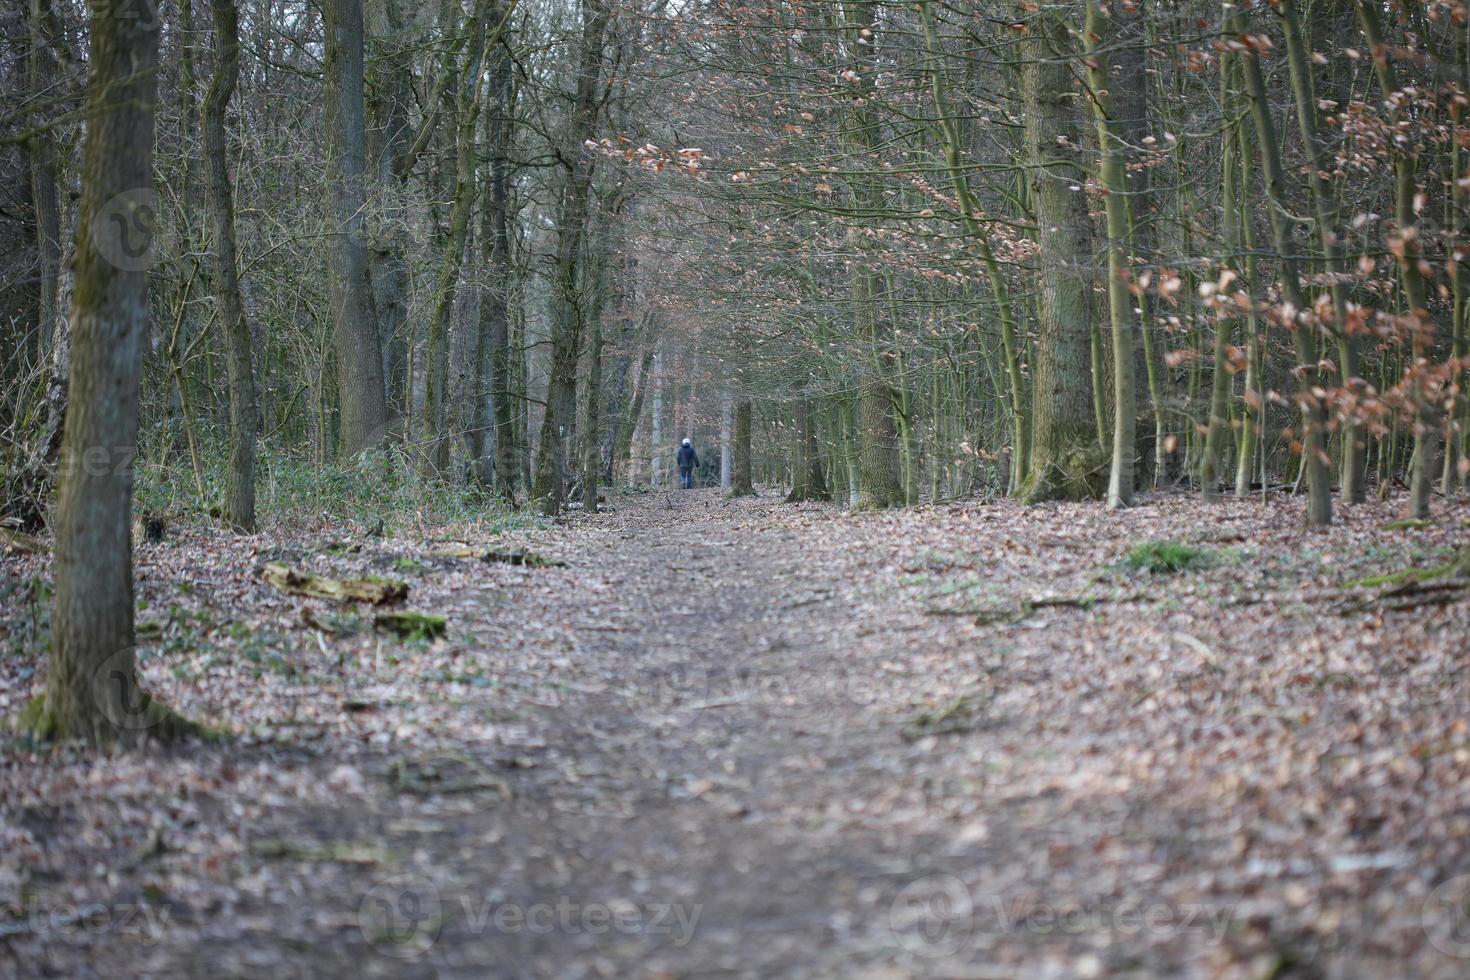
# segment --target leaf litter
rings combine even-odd
[[[1437,525],[1395,531],[1390,505],[1363,504],[1325,533],[1299,528],[1300,503],[1154,497],[1121,514],[1090,505],[958,504],[871,515],[693,493],[613,496],[614,512],[486,536],[473,527],[433,528],[434,542],[360,536],[344,526],[230,539],[201,526],[137,548],[141,675],[151,692],[223,738],[145,753],[96,755],[7,736],[0,764],[0,944],[25,973],[293,974],[387,976],[525,971],[534,975],[1077,976],[1462,975],[1463,961],[1444,952],[1457,881],[1470,872],[1470,727],[1466,723],[1469,602],[1461,589],[1419,595],[1361,582],[1455,562],[1466,506],[1443,502]],[[336,600],[283,594],[252,571],[268,559],[341,581],[407,560],[429,560],[412,585],[415,606],[444,625],[404,641]],[[49,561],[42,548],[0,560],[0,711],[13,718],[44,683],[44,641],[36,638]],[[485,910],[559,902],[700,910],[687,944],[653,928],[605,933],[497,928]],[[404,874],[431,883],[440,908],[431,942],[385,953],[361,915],[375,888]],[[1167,540],[1217,557],[1185,574],[1139,575],[1124,560],[1141,543]],[[962,898],[948,944],[935,944],[903,903],[938,881]],[[981,604],[1016,616],[935,615],[936,603]],[[517,552],[549,556],[547,565],[458,559]],[[445,540],[466,554],[434,557]]]

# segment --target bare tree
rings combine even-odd
[[[387,417],[382,360],[374,317],[364,232],[365,179],[364,108],[364,33],[362,0],[323,0],[322,9],[326,32],[325,80],[326,86],[328,212],[330,224],[328,294],[335,342],[340,419],[339,448],[350,456],[381,444],[386,437]]]
[[[251,331],[244,314],[237,269],[233,194],[229,176],[224,117],[236,86],[239,72],[238,16],[234,0],[211,0],[215,56],[214,75],[202,106],[203,133],[214,233],[214,289],[219,319],[226,341],[230,416],[230,454],[223,512],[226,522],[236,530],[248,533],[255,530],[255,448],[257,417]]]
[[[97,743],[134,740],[142,734],[177,735],[190,729],[139,689],[134,658],[134,608],[130,533],[134,459],[138,427],[140,369],[148,322],[148,282],[153,214],[152,168],[159,40],[156,21],[149,16],[123,17],[111,9],[97,8],[91,19],[87,130],[74,289],[70,317],[72,344],[71,374],[56,525],[53,643],[44,704],[36,726],[50,734]]]

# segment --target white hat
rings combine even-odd
[[[684,438],[682,444],[688,447],[691,443],[689,438]]]

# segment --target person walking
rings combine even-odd
[[[684,438],[677,454],[677,464],[683,489],[691,489],[693,485],[693,472],[699,464],[698,456],[691,443],[690,439]]]

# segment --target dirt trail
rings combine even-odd
[[[523,975],[850,975],[896,962],[888,911],[892,896],[909,880],[929,873],[919,840],[863,816],[877,801],[898,792],[909,762],[894,732],[915,702],[894,688],[875,705],[870,664],[859,655],[861,634],[899,624],[866,622],[840,605],[823,549],[795,529],[763,520],[762,506],[727,508],[711,491],[654,498],[627,516],[609,515],[568,557],[607,569],[591,593],[562,593],[538,616],[559,625],[570,646],[555,668],[554,692],[525,723],[532,736],[510,782],[514,799],[485,813],[494,843],[456,850],[463,872],[435,889],[459,912],[505,907],[500,925],[476,923],[474,913],[449,917],[432,947],[450,963]],[[811,522],[831,519],[817,509]]]
[[[1090,508],[1022,511],[1010,504],[866,516],[695,492],[613,498],[613,511],[524,537],[569,566],[455,585],[456,617],[473,636],[451,654],[467,681],[359,695],[385,723],[358,737],[348,721],[318,739],[217,747],[171,758],[190,817],[169,833],[167,853],[98,864],[116,908],[154,896],[165,921],[153,930],[29,928],[0,938],[22,973],[379,977],[911,977],[1259,976],[1296,964],[1300,976],[1456,976],[1465,962],[1434,916],[1431,889],[1469,869],[1450,817],[1469,802],[1460,773],[1401,770],[1415,731],[1448,728],[1463,702],[1387,702],[1370,683],[1376,624],[1325,616],[1309,603],[1316,563],[1282,513],[1229,502],[1213,511],[1212,540],[1261,547],[1251,562],[1143,584],[1111,569],[1132,540],[1178,530],[1192,504],[1163,502],[1101,522]],[[58,863],[101,804],[61,803],[7,814]],[[1272,700],[1306,670],[1333,670],[1316,642],[1360,678],[1351,697]],[[1397,623],[1392,634],[1425,650],[1450,649],[1466,610],[1457,605],[1434,624]],[[231,853],[223,865],[187,861],[208,839]],[[147,816],[111,802],[108,819],[146,829]],[[1298,601],[1262,607],[1263,590],[1291,589]],[[1035,606],[1020,600],[1087,597],[1085,603]],[[149,874],[176,875],[156,896]]]

